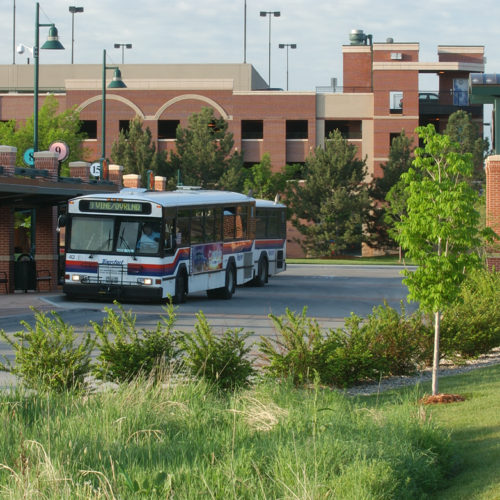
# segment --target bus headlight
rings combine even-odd
[[[146,285],[152,285],[153,282],[151,278],[138,278],[137,281],[139,284]]]
[[[71,276],[71,280],[76,282],[80,282],[81,280],[81,276],[76,274],[74,274]]]

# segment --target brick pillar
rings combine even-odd
[[[10,292],[14,292],[14,210],[9,206],[0,206],[0,272],[5,272],[8,280],[8,286],[7,290]],[[5,294],[5,286],[0,282],[0,294]],[[0,278],[4,278],[3,274],[1,274]]]
[[[166,177],[160,176],[155,176],[154,179],[154,190],[157,191],[165,191],[166,187]]]
[[[34,167],[41,170],[47,170],[49,174],[49,180],[54,181],[58,181],[58,167],[59,169],[58,153],[54,152],[46,151],[43,151],[34,153],[35,164]]]
[[[39,287],[40,291],[48,291],[57,289],[57,282],[58,272],[57,268],[58,258],[58,233],[56,232],[57,222],[57,207],[48,206],[38,207],[36,213],[36,227],[35,240],[36,248],[35,257],[37,274],[44,270],[48,271],[52,277],[51,281],[39,281]]]
[[[141,182],[140,175],[136,174],[125,174],[127,175],[123,175],[123,186],[126,188],[140,188],[141,186]]]
[[[90,172],[90,163],[83,161],[77,161],[73,162],[70,162],[69,165],[70,172],[70,176],[76,178],[81,178],[85,182],[89,182]]]
[[[115,164],[110,164],[108,168],[108,179],[117,185],[121,188],[123,184],[123,166]]]
[[[492,228],[500,236],[500,155],[489,156],[486,160],[486,225]],[[487,249],[487,264],[489,269],[495,267],[496,271],[500,271],[500,245],[498,242]]]
[[[17,148],[10,146],[0,145],[0,166],[4,166],[4,174],[13,175],[16,164],[16,160]]]

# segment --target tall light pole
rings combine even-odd
[[[289,62],[288,55],[288,49],[296,49],[297,47],[296,43],[286,44],[280,43],[279,46],[280,49],[284,49],[286,46],[286,89],[288,92],[289,88],[289,84],[288,86],[289,80],[289,74],[288,67],[289,69],[288,60]]]
[[[102,112],[101,135],[101,162],[106,161],[106,70],[114,70],[114,75],[112,80],[108,86],[108,88],[114,89],[121,88],[126,88],[126,84],[121,80],[121,72],[117,66],[106,66],[106,51],[104,48],[103,53],[102,76]],[[103,171],[101,167],[101,176],[103,175]]]
[[[246,39],[247,34],[246,30],[247,24],[247,7],[246,0],[244,2],[244,48],[244,59],[243,63],[246,64],[246,57],[247,41],[247,37]]]
[[[273,16],[276,17],[280,17],[280,11],[260,11],[260,16],[263,17],[269,16],[269,46],[268,67],[268,86],[271,87],[271,19]]]
[[[115,50],[117,48],[121,48],[122,50],[122,64],[124,64],[124,50],[125,48],[130,49],[132,49],[132,44],[130,43],[115,43],[114,46]]]
[[[59,42],[57,29],[53,23],[49,24],[43,24],[39,23],[39,4],[37,1],[36,6],[35,33],[35,41],[33,49],[34,67],[34,133],[33,148],[34,152],[38,152],[38,98],[39,76],[39,27],[49,27],[48,39],[41,48],[43,49],[58,50],[64,49],[63,45]]]
[[[77,13],[82,13],[85,9],[82,7],[69,6],[69,11],[72,15],[72,36],[71,57],[71,63],[72,65],[74,61],[73,57],[74,51],[74,14]]]
[[[15,0],[13,0],[13,50],[13,65],[15,65],[15,58],[16,48],[15,41],[16,35],[15,37],[16,19],[16,4]]]

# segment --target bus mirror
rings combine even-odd
[[[58,217],[57,230],[59,232],[61,227],[65,227],[67,222],[67,216],[65,215],[61,215]]]

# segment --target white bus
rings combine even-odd
[[[209,296],[230,299],[236,286],[251,281],[255,276],[254,252],[255,234],[255,199],[239,193],[203,190],[185,186],[174,191],[148,191],[144,189],[123,189],[118,193],[87,195],[69,200],[67,214],[60,224],[66,226],[66,263],[63,290],[69,297],[95,298],[104,297],[139,300],[161,300],[171,296],[175,303],[184,302],[189,292],[206,291]]]
[[[268,200],[256,199],[256,206],[255,240],[254,245],[254,270],[255,276],[251,283],[257,286],[264,286],[268,281],[268,277],[283,271],[286,269],[286,206],[277,202],[273,202]]]

